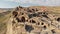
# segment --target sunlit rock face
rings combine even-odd
[[[52,13],[48,11],[50,10],[43,10],[43,11],[38,7],[33,7],[35,8],[29,7],[22,7],[21,6],[17,7],[15,10],[14,9],[12,13],[13,19],[12,24],[13,22],[12,27],[13,25],[13,33],[18,34],[59,34],[60,32],[60,17],[57,17],[60,15],[56,16],[55,14],[50,14]]]

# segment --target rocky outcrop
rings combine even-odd
[[[12,15],[13,21],[12,22],[13,30],[13,34],[59,34],[60,32],[60,17],[56,16],[55,15],[55,14],[48,13],[50,12],[46,10],[43,11],[37,8],[33,8],[29,7],[25,8],[27,7],[19,7],[21,6],[17,7],[14,11],[13,9]]]

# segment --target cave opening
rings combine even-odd
[[[36,11],[34,9],[31,10]]]
[[[43,26],[44,30],[46,29],[46,26]]]
[[[32,18],[33,17],[32,14],[28,14],[29,18]]]
[[[42,14],[42,12],[38,12],[38,14]]]
[[[44,25],[44,23],[41,23],[41,25]]]
[[[18,18],[15,19],[19,22],[20,22],[22,21]]]
[[[24,15],[24,13],[21,14]]]
[[[25,22],[25,17],[20,18],[22,19],[17,18],[15,19],[19,22]]]
[[[19,14],[15,11],[13,11],[14,18],[15,17]]]
[[[25,22],[25,17],[22,17],[21,20],[21,22]]]
[[[29,8],[28,11],[28,12],[32,12]]]
[[[42,13],[45,14],[45,12]]]
[[[37,11],[38,11],[37,7],[36,10]]]
[[[37,15],[35,12],[33,15],[32,13],[33,17],[34,17],[38,16]]]
[[[38,25],[40,25],[39,21],[37,24]]]
[[[25,25],[25,29],[27,32],[31,32],[34,28],[33,27],[29,25]]]
[[[57,21],[60,21],[60,18],[57,18]]]
[[[53,33],[53,34],[57,32],[54,31],[54,29],[50,31]]]
[[[35,17],[39,15],[35,13],[32,14],[28,14],[29,18]]]
[[[37,23],[33,20],[30,20],[31,23]]]
[[[46,15],[42,15],[43,17],[48,18],[48,16]]]

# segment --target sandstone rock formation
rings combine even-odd
[[[55,14],[48,13],[50,12],[46,10],[44,11],[43,11],[35,7],[36,8],[26,7],[28,8],[24,7],[19,7],[21,6],[17,7],[14,11],[13,9],[12,15],[13,21],[12,20],[12,25],[13,29],[11,30],[13,30],[13,34],[60,34],[60,16],[58,17],[59,16],[55,16]]]

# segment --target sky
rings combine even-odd
[[[60,0],[0,0],[0,8],[13,8],[18,6],[22,6],[26,7],[31,6],[60,6]]]

